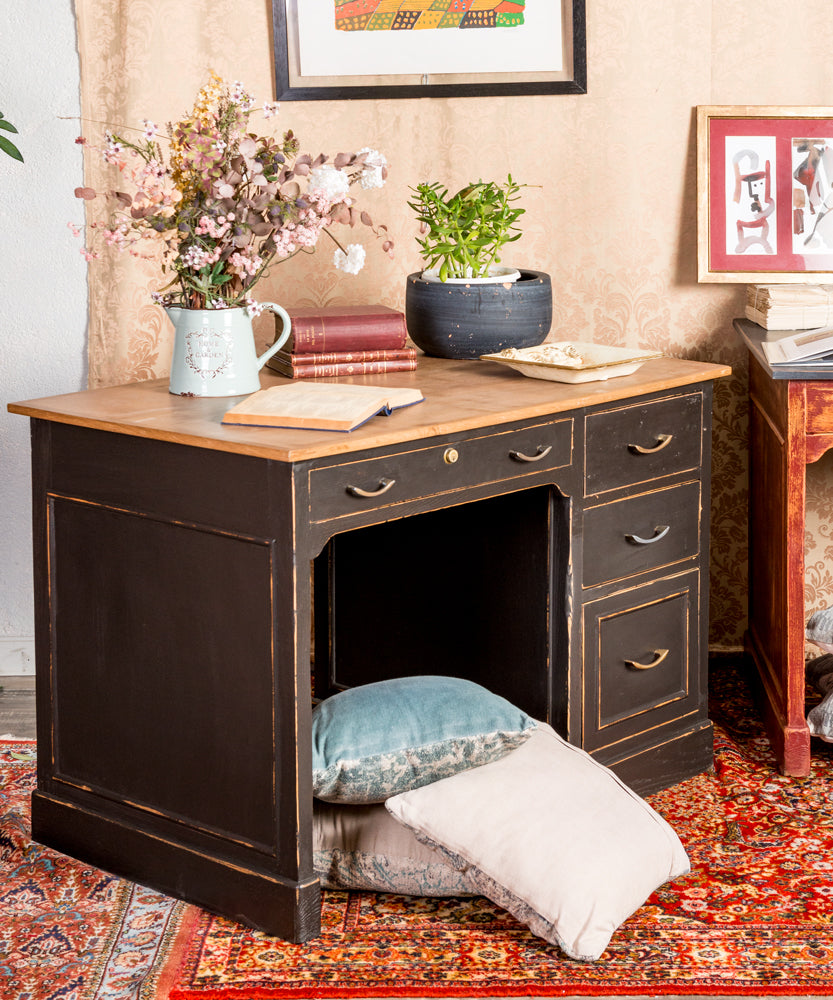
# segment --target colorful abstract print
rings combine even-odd
[[[525,0],[335,0],[335,26],[337,30],[352,31],[429,29],[444,28],[467,28],[512,27],[523,24]]]

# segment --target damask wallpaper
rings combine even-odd
[[[833,21],[823,0],[792,4],[770,0],[587,0],[588,94],[571,96],[284,102],[274,128],[294,130],[306,151],[335,153],[370,146],[383,151],[392,165],[387,186],[362,201],[377,221],[385,221],[398,247],[393,261],[368,244],[368,264],[355,278],[332,269],[328,252],[277,266],[258,296],[290,306],[378,301],[402,308],[407,274],[419,268],[414,222],[406,205],[410,185],[436,179],[452,189],[470,180],[512,177],[524,184],[524,237],[514,247],[511,262],[551,273],[555,300],[551,339],[574,337],[614,345],[658,348],[670,355],[731,364],[734,375],[716,384],[714,413],[710,631],[712,648],[739,647],[746,621],[747,363],[731,319],[742,314],[744,287],[696,284],[696,173],[694,108],[703,104],[833,105]],[[212,69],[229,81],[240,80],[261,100],[272,100],[270,0],[76,0],[84,118],[113,126],[170,121],[188,108]],[[90,382],[93,387],[166,375],[173,333],[162,311],[149,301],[159,276],[146,265],[125,255],[90,264]],[[808,472],[807,608],[833,605],[833,470],[822,461]],[[102,187],[101,166],[90,159],[86,183]]]

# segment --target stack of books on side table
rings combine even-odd
[[[322,377],[335,377],[415,370],[417,366],[417,353],[415,348],[406,344],[407,334],[404,313],[382,305],[360,305],[288,310],[292,324],[289,339],[267,362],[267,366],[280,374],[294,379]],[[276,315],[276,338],[281,336],[284,321]]]
[[[833,285],[789,284],[751,284],[747,286],[745,312],[746,318],[769,330],[799,330],[816,328],[833,325]]]

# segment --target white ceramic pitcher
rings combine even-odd
[[[213,397],[249,394],[260,389],[259,372],[268,359],[287,341],[291,328],[291,319],[282,306],[267,301],[260,306],[280,316],[283,322],[282,334],[262,355],[256,356],[251,315],[245,307],[213,310],[195,310],[172,306],[165,310],[174,327],[175,335],[169,387],[169,393],[186,396]]]

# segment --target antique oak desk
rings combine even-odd
[[[774,377],[760,350],[761,328],[747,320],[734,321],[749,349],[749,623],[746,644],[760,675],[764,722],[781,771],[787,775],[807,776],[810,768],[810,736],[805,717],[805,662],[804,553],[806,466],[818,460],[833,444],[833,381]]]
[[[221,426],[222,415],[233,400],[172,397],[161,380],[13,404],[32,424],[36,606],[38,782],[33,801],[33,837],[78,858],[290,940],[304,941],[320,933],[320,901],[311,844],[311,658],[319,697],[349,685],[405,674],[453,674],[478,680],[554,726],[645,792],[709,767],[713,742],[705,699],[711,380],[729,373],[726,367],[667,359],[651,360],[633,375],[578,386],[533,380],[488,363],[421,358],[418,371],[387,376],[388,384],[420,386],[426,402],[371,421],[350,434]]]

